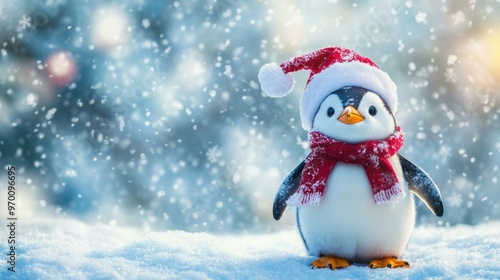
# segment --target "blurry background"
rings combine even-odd
[[[308,154],[307,133],[301,128],[298,105],[308,73],[293,74],[298,83],[293,93],[282,99],[269,99],[260,90],[256,75],[263,63],[278,62],[329,45],[351,48],[370,58],[398,84],[400,107],[396,117],[406,133],[406,141],[401,153],[428,171],[440,187],[445,203],[445,216],[437,220],[419,201],[418,224],[452,225],[459,223],[474,224],[500,218],[499,166],[500,162],[499,97],[500,91],[500,1],[307,1],[263,1],[221,0],[155,1],[137,0],[108,2],[76,0],[16,1],[0,0],[0,160],[2,168],[13,164],[17,169],[18,200],[22,202],[20,217],[34,217],[43,212],[74,217],[82,221],[137,226],[147,230],[178,229],[192,231],[271,231],[294,226],[294,211],[288,211],[284,221],[274,222],[271,209],[275,192],[284,177]],[[6,182],[6,172],[1,172],[1,182]]]

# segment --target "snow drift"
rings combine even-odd
[[[382,269],[372,270],[363,265],[356,265],[338,271],[309,269],[309,263],[315,258],[307,256],[297,232],[293,229],[275,233],[214,236],[206,233],[192,233],[181,231],[170,231],[145,233],[137,229],[98,224],[88,225],[75,220],[48,218],[35,221],[24,221],[20,223],[17,241],[16,273],[9,272],[4,260],[0,274],[0,279],[273,279],[354,279],[383,279],[387,278],[398,279],[449,279],[498,278],[500,274],[500,241],[498,237],[500,222],[492,222],[475,226],[435,227],[419,227],[414,230],[405,258],[412,265],[411,269]],[[6,242],[2,242],[0,248],[5,260],[7,248]],[[6,231],[2,229],[1,236],[6,237]]]

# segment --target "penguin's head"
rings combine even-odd
[[[396,131],[397,127],[396,121],[389,107],[383,99],[378,95],[364,88],[351,86],[352,87],[344,87],[332,93],[325,98],[321,104],[313,120],[312,131],[318,131],[336,140],[348,143],[357,143],[372,140],[380,140],[388,137]]]

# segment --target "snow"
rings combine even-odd
[[[48,120],[52,119],[54,115],[57,110],[57,108],[53,108],[49,110],[48,110],[45,116],[46,119]]]
[[[26,29],[30,27],[31,27],[31,18],[25,15],[23,15],[19,21],[18,20],[19,25],[22,29]]]
[[[425,22],[426,18],[427,18],[427,14],[424,12],[418,12],[418,13],[415,17],[415,19],[417,23],[421,23]]]
[[[455,55],[449,55],[447,59],[447,65],[454,65],[457,61],[458,57]]]
[[[472,226],[460,225],[452,227],[417,227],[413,233],[405,258],[411,265],[411,269],[382,269],[372,270],[365,266],[357,264],[345,269],[333,271],[327,269],[315,270],[309,268],[309,263],[315,258],[307,256],[298,234],[293,227],[279,232],[268,233],[212,235],[207,233],[192,233],[181,231],[144,232],[138,229],[100,224],[87,224],[72,219],[48,217],[39,217],[35,220],[19,222],[17,241],[17,258],[15,274],[7,270],[4,261],[0,273],[0,279],[107,279],[333,279],[466,279],[497,278],[500,274],[500,240],[498,236],[500,222],[491,222]],[[7,246],[6,242],[1,242],[0,248],[4,259]],[[6,231],[2,227],[1,236],[6,236]]]

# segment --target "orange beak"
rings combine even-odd
[[[343,111],[339,117],[338,120],[343,123],[348,124],[354,124],[363,121],[365,118],[361,115],[357,109],[350,105],[343,110]]]

